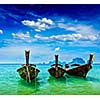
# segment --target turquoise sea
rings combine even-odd
[[[0,67],[0,95],[100,95],[100,65],[93,65],[93,67],[89,72],[86,79],[83,79],[78,77],[74,77],[70,76],[69,78],[65,77],[64,77],[60,79],[56,79],[50,76],[47,70],[48,70],[49,67],[50,69],[50,65],[37,65],[37,68],[41,71],[38,75],[38,78],[31,83],[28,83],[22,79],[20,77],[16,70],[21,67],[21,65],[15,64],[1,64]]]

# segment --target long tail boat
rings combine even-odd
[[[36,70],[36,65],[34,64],[29,64],[29,55],[30,51],[27,51],[25,50],[26,64],[22,64],[22,67],[17,70],[18,74],[19,72],[20,77],[27,81],[28,82],[30,82],[37,77],[38,73],[40,72],[37,68]]]
[[[50,74],[52,76],[56,78],[58,78],[63,77],[63,76],[65,72],[65,71],[62,67],[61,69],[62,65],[60,64],[58,64],[58,55],[55,55],[55,64],[51,65],[51,67],[52,68],[48,69],[48,71]]]
[[[74,64],[72,66],[76,65],[75,66],[77,67],[73,68],[68,68],[68,64],[66,64],[65,69],[65,71],[68,75],[77,76],[81,77],[86,78],[86,76],[89,71],[92,67],[92,64],[91,66],[94,56],[92,52],[90,55],[89,62],[88,60],[87,64],[82,65]]]

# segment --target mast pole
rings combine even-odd
[[[58,55],[56,53],[55,58],[55,67],[58,67]]]
[[[30,51],[27,51],[25,50],[26,62],[27,67],[29,64],[29,55]]]
[[[91,64],[94,58],[94,56],[92,52],[90,55],[89,62],[87,63]]]
[[[29,66],[29,55],[30,51],[26,51],[25,49],[26,62],[26,69],[27,73],[28,81],[31,82],[30,77],[30,73],[28,68]]]

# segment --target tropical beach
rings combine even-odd
[[[100,95],[100,37],[100,23],[99,25],[100,19],[100,5],[78,4],[73,5],[71,4],[31,4],[13,4],[1,5],[0,3],[0,20],[1,18],[0,25],[0,95]]]

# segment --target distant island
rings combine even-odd
[[[55,61],[50,61],[47,63],[46,62],[40,63],[37,64],[45,64],[50,65],[55,64]],[[63,65],[67,63],[65,62],[58,61],[58,63]]]
[[[75,58],[74,58],[69,62],[68,63],[66,59],[66,63],[65,61],[58,61],[60,65],[61,63],[62,65],[69,64],[85,64],[86,63],[84,59],[77,57]],[[40,62],[36,63],[34,61],[34,64],[38,64],[39,65],[43,64],[44,66],[44,64],[51,65],[55,63],[55,61],[50,61],[48,62],[42,62],[38,63]],[[3,63],[5,62],[1,63],[0,64],[5,64],[3,65],[7,64],[5,65],[10,64],[15,64],[13,65],[17,64],[15,65],[20,65],[24,63],[15,63],[17,62],[11,63],[12,62],[8,63]],[[94,62],[93,65],[100,65],[100,62]],[[31,63],[32,63],[32,62],[31,61]]]
[[[72,61],[67,64],[85,64],[85,60],[81,59],[83,58],[75,57],[77,58],[72,59]]]
[[[71,64],[85,64],[85,61],[81,58],[75,57],[77,58],[73,58],[71,62],[67,62],[63,61],[62,63],[62,61],[58,61],[59,64],[65,65],[66,63]],[[40,64],[46,64],[51,65],[55,63],[55,61],[49,61],[48,63],[42,62],[44,63],[37,63]]]

